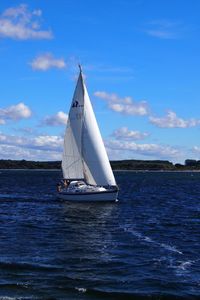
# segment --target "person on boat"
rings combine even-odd
[[[61,192],[62,188],[62,186],[60,182],[58,183],[57,184],[57,192]]]
[[[63,187],[66,188],[69,186],[70,182],[69,180],[65,179],[63,179],[62,183],[63,181]]]

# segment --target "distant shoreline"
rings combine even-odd
[[[159,172],[171,173],[180,172],[198,172],[196,173],[200,172],[200,168],[199,170],[186,169],[182,170],[161,170],[163,169],[159,170],[137,170],[131,169],[133,170],[119,169],[120,170],[115,169],[112,171],[117,172],[136,172],[140,173],[139,172],[143,173],[148,172],[156,172],[154,173]]]
[[[130,170],[124,169],[115,169],[112,171],[117,172],[127,172],[144,173],[149,173],[147,172],[157,173],[155,172],[159,173],[163,172],[164,173],[175,173],[179,172],[181,173],[185,172],[185,173],[189,172],[194,173],[199,173],[200,171],[200,170],[185,169],[183,170],[161,170],[163,169],[157,170],[142,170],[128,169]],[[2,169],[0,167],[0,172],[3,171],[37,171],[45,172],[46,171],[52,171],[50,172],[60,171],[61,173],[61,169],[37,169],[21,168],[15,169],[14,168],[4,169],[6,168]]]
[[[112,169],[115,171],[125,171],[146,172],[150,171],[169,172],[184,172],[182,171],[189,172],[200,172],[200,161],[193,160],[187,159],[184,165],[179,163],[173,164],[172,162],[165,160],[126,160],[110,161]],[[47,171],[53,170],[57,171],[61,170],[61,161],[38,161],[16,160],[9,160],[0,159],[0,170],[49,170]]]
[[[46,169],[42,168],[44,169],[40,168],[36,169],[37,168],[6,168],[8,169],[4,168],[0,168],[0,172],[3,171],[27,171],[25,170],[30,171],[61,171],[61,169],[48,169],[48,168]]]

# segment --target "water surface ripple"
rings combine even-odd
[[[153,299],[200,299],[200,293],[200,183],[200,173],[188,172],[183,173],[159,172],[116,172],[115,176],[120,187],[119,202],[113,204],[67,203],[56,198],[55,191],[55,186],[60,176],[60,171],[40,171],[0,170],[0,299],[8,300],[17,299]]]

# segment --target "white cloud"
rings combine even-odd
[[[94,93],[95,96],[105,100],[108,102],[108,107],[112,110],[123,114],[132,115],[141,115],[139,116],[147,115],[149,111],[148,106],[146,101],[137,102],[133,101],[131,97],[120,98],[115,94],[109,94],[105,92],[101,91],[98,91]]]
[[[52,116],[48,116],[43,120],[42,124],[49,126],[56,126],[65,125],[67,124],[68,116],[67,114],[61,111],[58,112],[58,113]]]
[[[0,125],[4,125],[6,123],[5,120],[1,119],[0,120]]]
[[[196,126],[200,124],[200,120],[195,119],[191,119],[187,120],[177,117],[176,113],[172,111],[168,111],[166,116],[162,118],[152,117],[154,116],[149,117],[150,122],[155,125],[162,128],[183,128],[192,127]]]
[[[174,39],[180,37],[180,25],[178,22],[174,22],[167,20],[155,20],[153,21],[148,23],[148,28],[144,30],[144,32],[151,36],[162,39]]]
[[[62,149],[63,142],[63,138],[59,136],[51,136],[46,135],[42,136],[38,136],[32,139],[31,141],[31,145],[32,145],[37,148],[37,147],[41,147],[42,148],[50,151],[55,149],[60,150]]]
[[[181,153],[176,149],[172,147],[168,146],[164,146],[156,144],[138,144],[134,142],[124,141],[114,140],[110,140],[112,141],[106,142],[106,147],[109,149],[113,150],[131,152],[137,154],[148,156],[153,156],[158,159],[159,158],[164,158],[166,159],[178,157]]]
[[[115,130],[112,135],[114,137],[117,139],[124,140],[138,140],[146,138],[146,137],[150,135],[149,134],[145,132],[143,133],[138,131],[128,130],[128,128],[126,127],[122,127],[120,128]]]
[[[26,136],[21,136],[7,135],[0,132],[0,148],[1,158],[18,159],[43,160],[60,160],[62,152],[63,146],[63,139],[61,136],[53,135],[39,135],[34,137]],[[173,158],[176,159],[180,157],[180,153],[177,149],[167,146],[158,145],[154,144],[138,144],[134,142],[117,140],[110,140],[105,143],[108,152],[113,160],[113,152],[115,155],[115,159],[123,158],[126,157],[136,155],[150,156],[157,159],[169,159]]]
[[[0,16],[0,37],[5,38],[10,38],[19,40],[36,39],[51,39],[53,36],[51,30],[40,30],[41,25],[40,22],[40,18],[42,14],[42,10],[37,10],[29,11],[27,5],[23,4],[18,6],[6,9]]]
[[[28,118],[32,115],[32,113],[29,107],[24,104],[24,103],[21,102],[16,105],[13,105],[3,109],[0,109],[0,124],[5,124],[7,120],[12,120],[17,121],[21,119]]]
[[[34,59],[30,64],[33,70],[37,70],[46,71],[51,68],[53,68],[62,69],[66,67],[66,64],[63,58],[54,58],[52,54],[50,53],[46,53],[44,54],[39,56]]]
[[[31,137],[32,138],[22,136],[6,135],[0,132],[0,148],[1,158],[18,159],[51,160],[61,159],[61,156],[63,144],[63,138],[59,136],[39,135],[41,136]]]
[[[174,34],[173,36],[173,33],[170,32],[165,30],[146,30],[146,34],[147,33],[152,36],[163,39],[169,39],[173,38]]]
[[[61,160],[61,152],[56,151],[52,151],[35,149],[25,148],[20,146],[8,145],[2,145],[1,143],[0,147],[1,159],[9,159],[20,160],[22,159],[40,161],[49,161],[53,160],[53,161],[57,160]]]
[[[192,148],[192,152],[193,152],[200,155],[200,147],[199,146],[195,146]]]

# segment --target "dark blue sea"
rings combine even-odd
[[[56,198],[55,187],[61,176],[60,171],[0,170],[0,299],[8,300],[19,299],[158,299],[200,299],[200,173],[190,172],[115,172],[116,179],[120,188],[119,202],[110,204],[86,203],[68,203]]]

